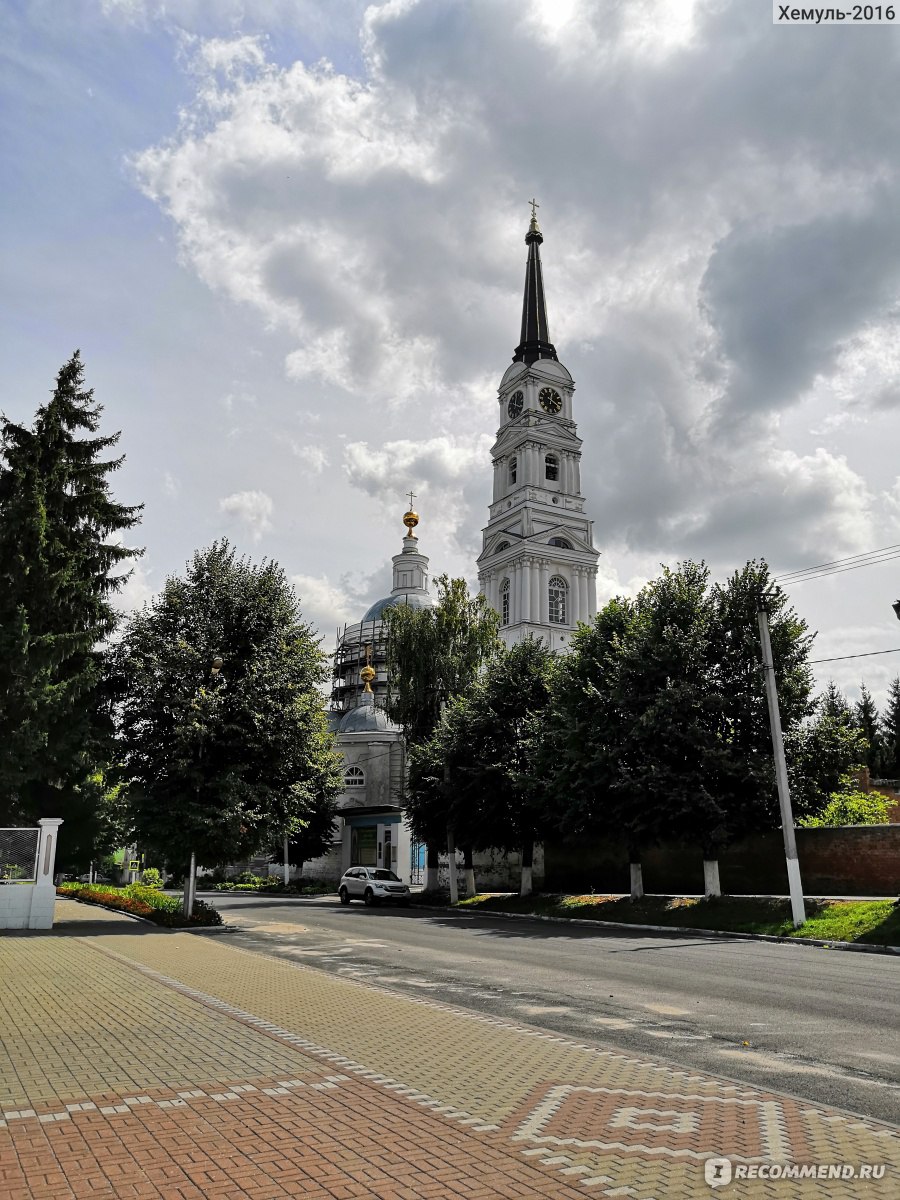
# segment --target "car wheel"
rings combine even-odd
[[[340,887],[339,893],[340,901],[342,905],[348,905],[350,902],[350,897],[348,891],[346,887]]]
[[[364,903],[368,906],[373,906],[377,904],[377,900],[371,888],[367,888],[364,895]]]

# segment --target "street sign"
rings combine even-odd
[[[129,871],[136,871],[140,869],[140,864],[139,859],[131,859],[129,863]]]

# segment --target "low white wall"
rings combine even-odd
[[[473,860],[476,887],[479,892],[501,891],[506,892],[519,892],[521,878],[521,852],[505,852],[495,849],[474,853]],[[533,858],[533,884],[535,888],[542,886],[544,878],[544,862],[543,845],[535,844]],[[439,861],[438,886],[443,889],[449,888],[449,871],[447,854],[442,854]],[[457,851],[458,884],[461,896],[465,894],[465,876],[462,851]]]
[[[52,929],[56,890],[52,885],[27,883],[0,884],[0,929]]]

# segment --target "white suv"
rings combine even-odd
[[[410,889],[390,869],[356,866],[349,869],[343,876],[340,883],[339,892],[341,903],[347,905],[353,899],[362,899],[366,905],[375,905],[384,900],[390,900],[405,906],[410,903]]]

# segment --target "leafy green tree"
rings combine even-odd
[[[388,635],[388,715],[402,728],[409,744],[421,744],[430,736],[439,721],[444,704],[466,691],[484,665],[498,649],[499,618],[482,594],[471,596],[464,579],[451,579],[443,575],[436,578],[437,602],[433,607],[419,609],[402,604],[389,607],[384,614]]]
[[[881,773],[882,754],[878,712],[873,699],[864,682],[860,684],[860,698],[853,710],[854,721],[865,737],[867,745],[864,761],[873,778]]]
[[[320,687],[327,677],[325,658],[300,612],[299,603],[281,568],[272,562],[256,566],[241,558],[224,539],[195,554],[183,577],[171,577],[149,606],[129,619],[114,655],[121,753],[138,844],[159,853],[169,864],[185,865],[193,849],[202,865],[215,866],[241,859],[310,825],[331,826],[341,780],[340,763],[327,727]]]
[[[536,765],[549,698],[553,656],[540,640],[530,638],[496,655],[465,695],[448,704],[430,740],[412,752],[408,816],[419,837],[428,835],[436,818],[452,830],[460,844],[476,849],[522,850],[522,894],[530,893],[534,844],[543,831],[546,800],[545,778]]]
[[[719,735],[726,754],[719,760],[719,772],[712,784],[718,793],[723,816],[719,845],[753,831],[780,827],[781,820],[774,771],[774,758],[761,661],[757,615],[759,597],[765,594],[781,722],[787,747],[791,745],[814,711],[812,672],[808,662],[813,639],[804,620],[795,612],[782,588],[772,583],[767,563],[752,560],[722,583],[713,585],[710,597],[713,632],[710,646],[714,684],[721,703]]]
[[[724,583],[709,587],[706,566],[687,562],[647,585],[634,601],[612,600],[573,640],[573,651],[557,674],[545,760],[554,776],[559,829],[576,833],[613,831],[626,841],[633,865],[639,862],[641,848],[663,838],[700,842],[706,858],[716,858],[721,845],[749,830],[776,826],[779,816],[757,629],[757,606],[760,593],[766,591],[783,726],[789,734],[801,726],[811,710],[811,675],[807,662],[811,636],[778,587],[772,587],[766,564],[751,562]]]
[[[94,778],[107,760],[112,729],[102,695],[103,646],[119,622],[110,599],[128,578],[120,568],[141,552],[124,546],[120,536],[138,523],[140,507],[117,504],[111,495],[109,477],[124,459],[107,457],[120,435],[96,436],[102,410],[84,384],[82,363],[78,352],[59,372],[51,400],[39,408],[31,428],[0,417],[0,746],[0,824],[32,822],[45,815],[62,816],[58,862],[61,867],[87,865],[101,821]]]
[[[896,676],[891,683],[886,707],[881,717],[882,771],[883,778],[900,778],[900,676]]]
[[[839,788],[828,797],[828,802],[819,813],[806,815],[797,823],[804,827],[827,827],[856,825],[889,824],[892,801],[882,793],[875,791],[863,792],[852,774],[845,774],[840,779]]]
[[[438,723],[445,705],[466,692],[501,644],[498,637],[499,618],[482,594],[471,596],[464,579],[451,579],[443,575],[435,580],[438,599],[434,607],[418,609],[403,604],[389,607],[384,614],[388,635],[388,714],[403,730],[409,747],[421,746],[430,738]],[[440,845],[447,832],[445,815],[436,809],[428,823],[431,832],[427,839],[428,886],[435,886]],[[465,847],[467,869],[471,869],[471,847]]]

